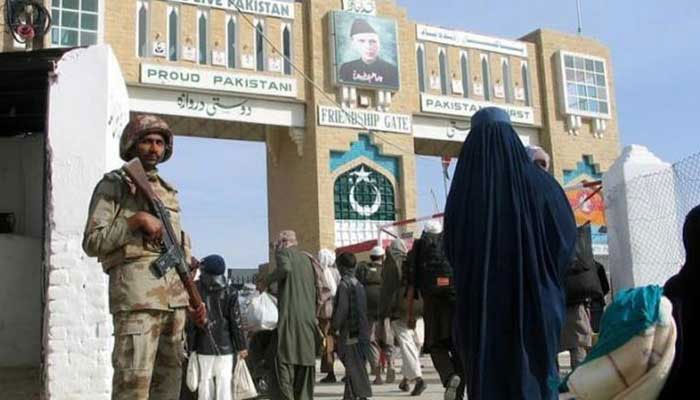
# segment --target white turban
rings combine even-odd
[[[438,221],[433,219],[426,222],[424,229],[427,233],[437,234],[441,233],[443,229],[442,224]]]

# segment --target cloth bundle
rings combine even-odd
[[[600,339],[586,359],[568,378],[564,385],[568,392],[563,398],[574,398],[578,400],[615,400],[628,399],[641,400],[657,398],[668,376],[674,357],[677,332],[672,313],[671,301],[661,295],[661,288],[657,286],[648,286],[643,288],[629,289],[619,294],[605,312],[602,323]]]

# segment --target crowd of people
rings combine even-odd
[[[386,248],[376,246],[365,261],[354,254],[323,249],[316,256],[301,249],[294,231],[282,231],[273,245],[274,264],[258,276],[256,291],[276,298],[276,329],[245,333],[238,293],[225,281],[225,259],[214,254],[198,261],[190,255],[189,238],[182,231],[176,190],[158,175],[156,166],[173,155],[172,131],[156,116],[138,115],[126,126],[119,151],[123,160],[140,159],[152,189],[166,207],[184,259],[199,277],[195,285],[203,300],[199,305],[187,296],[183,280],[173,267],[156,276],[151,265],[162,257],[163,221],[155,217],[129,177],[119,170],[106,174],[93,193],[83,243],[85,253],[98,258],[109,278],[109,302],[115,329],[112,399],[176,399],[196,396],[180,384],[189,359],[198,361],[194,379],[197,399],[232,399],[232,374],[239,365],[248,365],[261,389],[272,399],[299,400],[314,398],[316,359],[321,358],[322,384],[336,384],[336,356],[344,367],[344,399],[370,399],[374,385],[395,384],[410,396],[420,396],[427,388],[420,356],[428,353],[440,377],[445,399],[557,399],[565,391],[586,398],[682,398],[691,389],[691,362],[699,352],[692,338],[698,332],[693,320],[697,297],[694,291],[700,260],[700,205],[688,214],[683,233],[687,264],[665,286],[634,289],[620,293],[601,319],[599,343],[593,344],[592,304],[600,304],[609,290],[604,268],[593,259],[588,226],[577,227],[563,189],[549,173],[549,157],[541,148],[526,149],[511,125],[508,114],[497,108],[485,108],[472,117],[471,130],[461,152],[445,208],[444,225],[433,219],[411,244],[397,237]],[[643,351],[623,357],[633,374],[620,371],[624,385],[614,390],[602,384],[592,371],[629,350],[628,344],[641,337],[654,338]],[[558,353],[569,350],[575,371],[561,383]],[[608,397],[583,396],[583,388],[604,387]]]

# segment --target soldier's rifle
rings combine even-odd
[[[160,278],[164,276],[171,267],[175,269],[188,295],[189,305],[195,310],[204,305],[203,300],[193,281],[183,248],[179,244],[172,225],[169,212],[152,188],[149,182],[142,164],[139,158],[135,158],[125,164],[122,168],[131,181],[147,200],[152,214],[160,221],[163,227],[162,243],[164,252],[152,264],[153,272]],[[220,354],[211,330],[211,324],[207,317],[203,327],[217,355]]]

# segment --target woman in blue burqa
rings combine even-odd
[[[453,339],[464,363],[469,400],[530,399],[556,399],[558,379],[557,358],[560,334],[565,316],[565,301],[563,281],[573,253],[576,235],[576,226],[573,214],[563,190],[551,175],[532,162],[511,123],[507,113],[497,108],[484,108],[473,116],[471,130],[462,148],[445,209],[445,251],[454,271],[457,300]]]

